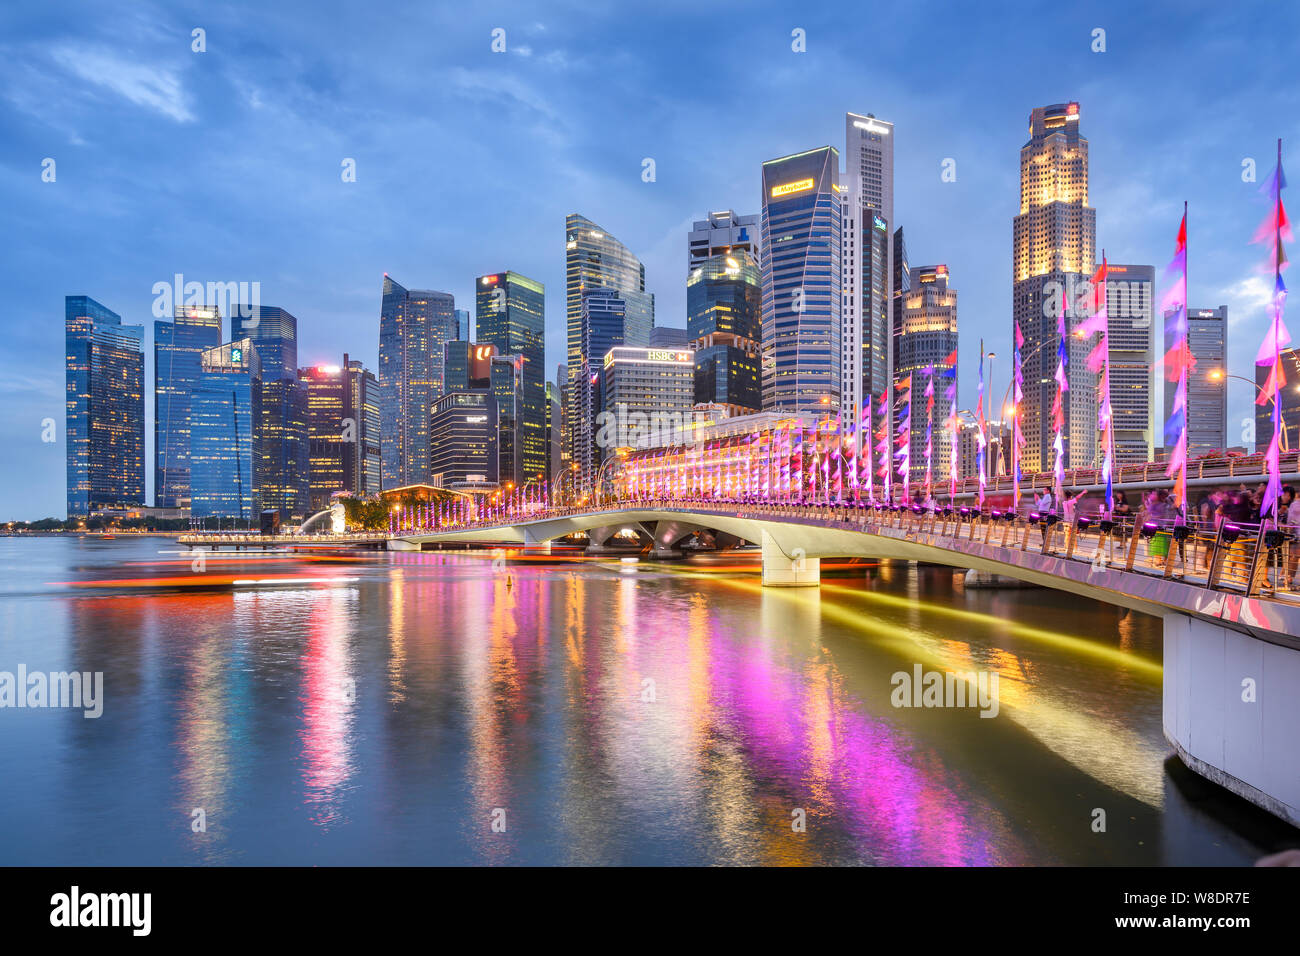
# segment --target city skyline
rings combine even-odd
[[[258,112],[278,111],[319,132],[322,103],[342,95],[343,72],[323,54],[283,98],[233,77],[210,25],[208,53],[190,53],[188,22],[144,29],[135,19],[115,24],[87,18],[87,36],[53,43],[54,55],[20,50],[19,67],[56,77],[53,107],[38,117],[10,94],[0,116],[16,154],[4,194],[30,236],[12,260],[18,322],[6,345],[13,412],[5,425],[12,445],[29,451],[37,482],[4,478],[10,518],[34,518],[61,513],[63,371],[54,316],[64,295],[87,295],[120,314],[125,325],[151,324],[152,285],[179,272],[196,281],[259,281],[263,297],[299,317],[300,365],[337,361],[344,351],[377,369],[375,289],[382,271],[398,275],[411,287],[444,289],[468,305],[475,277],[504,264],[547,285],[546,369],[563,357],[563,261],[558,238],[562,215],[574,211],[612,230],[646,266],[646,291],[656,296],[656,324],[685,327],[685,287],[680,270],[682,234],[712,210],[758,211],[760,164],[767,158],[838,143],[845,111],[886,117],[897,129],[895,208],[915,261],[948,263],[962,296],[961,407],[973,406],[975,341],[1007,349],[1011,312],[1006,280],[1017,152],[1029,110],[1047,103],[1078,101],[1091,147],[1089,204],[1097,210],[1097,243],[1112,261],[1161,264],[1168,260],[1180,199],[1191,200],[1189,299],[1229,306],[1229,371],[1247,376],[1263,316],[1257,249],[1247,243],[1263,204],[1254,184],[1242,182],[1242,161],[1254,158],[1264,179],[1274,137],[1292,138],[1288,92],[1257,78],[1233,85],[1232,97],[1252,99],[1256,109],[1219,116],[1211,129],[1192,113],[1162,129],[1149,130],[1134,105],[1182,90],[1163,73],[1170,58],[1151,51],[1193,53],[1210,44],[1232,64],[1256,38],[1248,15],[1216,10],[1176,44],[1161,46],[1161,16],[1115,8],[1088,18],[1053,15],[1035,25],[1054,41],[1024,57],[1057,71],[1024,84],[959,49],[951,71],[978,60],[984,68],[975,80],[941,92],[956,119],[937,137],[931,100],[903,82],[909,71],[887,58],[868,75],[846,63],[846,40],[824,19],[755,11],[752,20],[725,24],[754,56],[791,58],[780,71],[789,86],[765,102],[741,140],[707,165],[648,127],[643,148],[599,149],[574,160],[540,198],[541,177],[584,133],[561,121],[548,133],[525,101],[555,117],[596,65],[574,55],[577,37],[522,13],[500,15],[508,35],[506,54],[489,52],[491,24],[445,25],[458,48],[452,95],[477,108],[493,102],[524,121],[541,157],[484,164],[467,172],[493,206],[481,223],[463,206],[439,215],[438,229],[355,231],[336,221],[391,213],[379,188],[419,202],[444,201],[436,178],[356,146],[266,167],[263,178],[300,177],[316,209],[232,180],[228,168],[213,182],[166,165],[175,187],[208,209],[199,220],[239,241],[216,243],[199,228],[197,241],[165,229],[166,244],[104,248],[101,256],[80,255],[71,228],[48,210],[96,199],[77,224],[118,222],[126,234],[146,235],[134,221],[154,207],[145,192],[160,173],[123,141],[106,140],[97,114],[143,122],[159,136],[214,123],[253,124]],[[662,51],[666,14],[648,13],[646,37],[619,57],[670,90],[687,126],[706,122],[718,104],[681,90]],[[259,229],[278,213],[325,217],[307,251],[289,251],[278,228]],[[831,68],[859,79],[793,114],[781,111]],[[115,141],[138,167],[90,170],[77,158],[91,142],[101,151]],[[1254,410],[1242,384],[1229,393],[1229,440]],[[468,161],[494,141],[492,133],[464,124],[455,133]],[[244,95],[223,119],[202,109],[226,83]],[[94,80],[67,53],[79,46],[109,58]],[[143,64],[127,70],[113,43],[145,50]],[[155,459],[153,401],[146,401],[147,462]],[[693,13],[700,32],[721,29],[722,15]],[[975,47],[995,27],[971,20],[967,43]],[[39,441],[44,418],[60,422],[58,443]],[[306,39],[286,45],[294,62],[314,55]],[[338,55],[343,62],[375,41],[364,34]],[[1095,26],[1108,29],[1106,53],[1090,51]],[[339,163],[355,158],[357,182],[340,181]],[[57,179],[41,182],[41,158],[57,160]],[[791,51],[792,29],[807,31],[807,53]],[[1205,87],[1204,116],[1228,92]],[[904,39],[922,17],[896,12]],[[945,159],[955,159],[955,182],[940,179]],[[569,79],[541,83],[528,70]],[[653,159],[654,181],[644,181],[645,159]],[[147,501],[157,495],[149,467]],[[205,73],[201,55],[220,61]]]

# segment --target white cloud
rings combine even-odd
[[[1266,314],[1265,310],[1272,297],[1272,281],[1260,275],[1252,275],[1220,290],[1220,299],[1228,304],[1229,328],[1237,328],[1252,322],[1257,322]]]
[[[128,60],[106,50],[70,45],[55,48],[51,55],[57,64],[80,78],[117,94],[136,105],[151,109],[182,123],[192,122],[196,119],[189,109],[186,96],[177,74],[171,69]]]

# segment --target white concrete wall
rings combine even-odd
[[[1190,768],[1300,827],[1300,651],[1266,642],[1209,622],[1171,613],[1164,618],[1163,724],[1165,736]],[[1246,681],[1254,681],[1254,701],[1246,700]]]

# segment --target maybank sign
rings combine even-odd
[[[815,182],[814,178],[808,178],[772,187],[770,191],[771,198],[778,198],[792,194],[813,189]]]

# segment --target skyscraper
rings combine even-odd
[[[762,266],[762,384],[764,409],[802,415],[807,422],[838,408],[841,400],[841,207],[838,152],[829,145],[763,163],[762,247],[765,251]]]
[[[513,272],[506,271],[479,277],[476,282],[476,343],[493,345],[500,356],[518,356],[522,364],[522,406],[517,415],[520,442],[519,455],[520,473],[527,479],[544,477],[549,470],[545,431],[544,310],[544,284]],[[505,406],[498,409],[502,416],[506,415]]]
[[[579,464],[580,478],[589,479],[594,455],[593,409],[599,404],[599,391],[593,389],[605,353],[615,345],[649,346],[650,331],[654,325],[654,296],[645,290],[645,267],[624,245],[591,220],[576,214],[566,216],[566,281],[567,381],[565,388],[566,441],[571,461]],[[587,295],[601,292],[588,313]]]
[[[190,509],[190,471],[191,399],[202,372],[202,352],[222,344],[221,316],[215,307],[177,306],[173,321],[159,319],[154,322],[154,345],[155,505],[160,508]]]
[[[431,447],[430,480],[435,487],[459,490],[491,491],[499,486],[499,429],[495,397],[489,389],[469,392],[451,392],[435,403],[431,418]]]
[[[561,453],[562,422],[561,413],[560,389],[554,382],[547,381],[546,386],[546,419],[548,458],[547,480],[552,482],[557,481],[562,472],[563,468]]]
[[[469,341],[472,335],[472,321],[471,316],[468,310],[459,309],[455,309],[454,312],[456,323],[456,338],[460,340]]]
[[[1228,322],[1227,307],[1222,305],[1216,309],[1187,309],[1188,345],[1196,364],[1187,381],[1187,459],[1213,452],[1224,453],[1228,449],[1227,412],[1226,337]],[[1262,441],[1265,451],[1272,432],[1271,405],[1256,406],[1256,442]],[[1166,382],[1164,407],[1166,423],[1172,410],[1175,388]],[[1168,327],[1173,314],[1165,314],[1165,350],[1167,355],[1174,342]]]
[[[1109,345],[1111,404],[1114,418],[1116,461],[1120,463],[1142,463],[1152,460],[1155,446],[1155,376],[1154,267],[1147,265],[1108,264],[1106,287]],[[1099,459],[1105,450],[1099,448]]]
[[[687,347],[689,341],[687,329],[673,326],[656,326],[650,330],[649,347],[659,349],[679,349]]]
[[[429,471],[429,425],[433,404],[443,391],[444,344],[457,338],[454,298],[450,293],[406,289],[385,274],[382,289],[379,347],[380,431],[384,488],[427,482]]]
[[[682,429],[688,422],[694,401],[694,366],[691,350],[671,350],[630,347],[614,347],[603,359],[603,409],[607,414],[602,426],[607,438],[599,443],[605,459],[621,447],[634,447],[638,436],[653,436],[658,444],[668,444],[682,441]]]
[[[898,365],[895,379],[900,382],[911,376],[910,478],[911,483],[924,483],[926,464],[926,431],[929,424],[931,437],[931,473],[933,486],[939,487],[945,482],[949,474],[952,432],[948,424],[956,408],[955,399],[948,399],[945,392],[957,380],[938,374],[955,366],[946,361],[958,348],[957,292],[949,286],[949,273],[945,264],[914,267],[910,272],[911,288],[900,297],[900,325],[897,339]],[[924,393],[931,377],[924,371],[934,365],[934,409],[931,417],[927,410],[927,399]],[[999,418],[1000,394],[985,399],[988,418]]]
[[[523,355],[492,355],[490,362],[491,389],[496,400],[499,432],[498,451],[498,479],[502,486],[522,487],[529,478],[536,476],[537,472],[530,474],[524,471],[522,450],[523,438],[523,407],[525,391]]]
[[[324,365],[299,369],[299,378],[306,391],[310,502],[312,513],[329,507],[332,496],[339,491],[364,496],[379,491],[379,455],[377,387],[374,375],[345,354],[342,366]]]
[[[254,407],[254,460],[253,477],[259,511],[278,511],[283,522],[300,521],[310,516],[308,418],[306,389],[296,378],[261,379],[254,387],[258,397]]]
[[[83,516],[102,507],[144,504],[145,493],[144,386],[143,325],[123,325],[120,316],[86,295],[65,297],[66,438],[67,442],[67,516]]]
[[[191,516],[197,519],[220,518],[236,519],[248,527],[257,516],[254,471],[254,424],[259,398],[256,386],[260,375],[260,362],[252,340],[246,337],[201,352],[201,374],[191,402]]]
[[[694,221],[692,230],[688,235],[687,271],[689,275],[706,261],[718,255],[738,250],[746,251],[754,261],[761,266],[761,224],[759,214],[737,215],[732,209],[718,212],[710,212],[705,220]]]
[[[873,406],[889,393],[897,360],[896,349],[890,347],[895,283],[895,255],[890,230],[894,229],[894,125],[871,114],[846,113],[845,173],[842,181],[843,205],[843,257],[842,375],[841,387],[845,414],[859,422],[867,396],[876,396]]]
[[[694,404],[714,403],[726,406],[730,415],[743,415],[759,411],[762,405],[760,366],[760,345],[762,330],[762,275],[757,260],[743,247],[698,260],[687,282],[687,339],[694,352]]]
[[[1091,467],[1095,462],[1097,429],[1096,374],[1087,371],[1087,357],[1092,344],[1072,334],[1076,326],[1088,317],[1086,286],[1095,268],[1095,210],[1088,205],[1088,141],[1080,135],[1078,102],[1034,108],[1029,119],[1029,141],[1020,149],[1020,207],[1013,221],[1013,318],[1024,336],[1022,426],[1025,443],[1020,462],[1025,473],[1052,469],[1055,459],[1052,409],[1057,388],[1058,311],[1065,304],[1068,339],[1067,391],[1062,397],[1064,417],[1064,467]]]
[[[297,318],[282,308],[241,304],[234,311],[231,318],[231,340],[246,338],[251,340],[258,355],[262,380],[295,379],[297,372]]]

